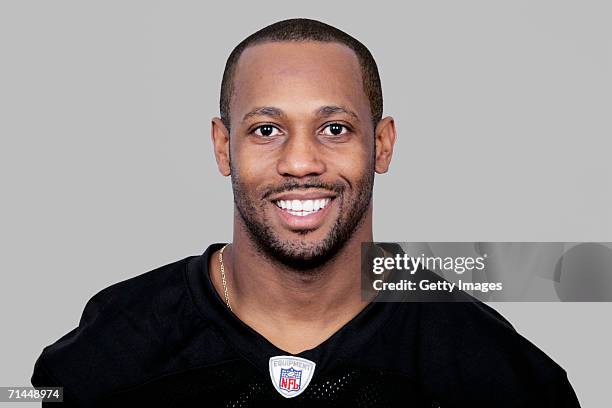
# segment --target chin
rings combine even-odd
[[[318,240],[297,239],[289,240],[285,240],[275,239],[271,241],[261,243],[268,256],[291,269],[304,272],[316,269],[328,262],[336,255],[342,244],[334,239],[333,234],[328,234],[326,238]]]

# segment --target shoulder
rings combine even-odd
[[[550,406],[574,406],[575,397],[564,370],[541,350],[517,332],[505,318],[491,307],[477,300],[463,302],[420,303],[419,324],[422,374],[434,394],[448,395],[449,399],[474,404],[495,401],[495,406]],[[563,405],[557,398],[570,401],[571,405]]]
[[[207,325],[195,308],[187,286],[185,272],[188,262],[196,257],[188,257],[115,284],[100,291],[87,302],[77,327],[44,350],[36,363],[32,380],[33,385],[61,385],[77,399],[82,401],[91,396],[100,395],[109,390],[116,389],[129,383],[145,379],[149,376],[182,368],[171,359],[181,352],[177,344],[189,348],[184,339],[192,338],[194,333],[203,333]]]
[[[109,334],[114,336],[131,334],[137,329],[141,330],[140,334],[148,334],[152,341],[159,335],[160,330],[165,323],[164,317],[186,299],[185,269],[190,257],[157,268],[112,285],[99,291],[87,301],[80,319],[76,334],[81,338],[86,338],[91,335]],[[66,346],[66,342],[61,339],[53,345],[49,347],[49,351]]]
[[[184,272],[190,257],[157,268],[126,280],[114,284],[96,293],[86,304],[79,323],[79,327],[100,323],[104,323],[108,318],[112,321],[114,317],[136,315],[157,308],[171,307],[172,302],[177,301],[179,297],[186,289]]]

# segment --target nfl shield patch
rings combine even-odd
[[[291,356],[276,356],[269,359],[269,369],[272,383],[277,391],[285,398],[291,398],[300,395],[308,386],[312,378],[316,364],[309,360],[302,358]]]

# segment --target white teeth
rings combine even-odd
[[[313,200],[305,200],[307,201],[303,202],[303,211],[312,212],[314,207],[314,205]]]
[[[293,215],[301,216],[305,216],[324,208],[330,203],[331,199],[329,198],[322,198],[324,199],[308,200],[280,200],[276,201],[276,205],[281,208]]]

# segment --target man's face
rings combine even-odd
[[[353,51],[341,44],[314,42],[280,42],[257,45],[246,49],[239,60],[234,79],[234,91],[231,101],[230,167],[236,207],[249,233],[260,249],[281,262],[296,269],[309,269],[320,265],[332,257],[348,239],[370,209],[370,201],[373,187],[375,142],[369,102],[363,89],[360,65]]]

